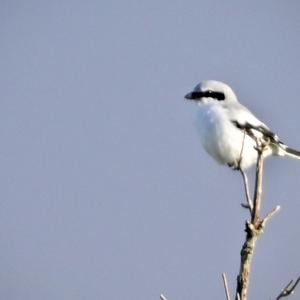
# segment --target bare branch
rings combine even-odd
[[[268,144],[262,142],[255,139],[257,146],[256,148],[257,152],[256,175],[255,180],[255,185],[253,201],[253,207],[251,210],[251,220],[246,222],[246,239],[243,245],[241,252],[241,258],[239,275],[237,277],[236,300],[246,300],[250,281],[251,265],[253,255],[256,244],[258,237],[262,234],[263,230],[262,223],[260,220],[260,213],[262,193],[263,165],[264,160],[263,153],[267,145]],[[275,212],[270,214],[265,218],[265,222],[270,219]],[[249,202],[249,197],[246,201]]]
[[[246,129],[244,129],[243,132],[243,139],[241,149],[237,166],[237,169],[239,169],[242,175],[243,180],[244,184],[245,191],[247,203],[247,205],[242,204],[243,207],[248,209],[250,210],[250,214],[252,214],[253,205],[252,202],[249,190],[247,175],[243,170],[241,167],[241,163],[242,161],[244,148],[246,133]]]
[[[167,299],[162,293],[160,296],[160,300],[167,300]]]
[[[263,228],[265,227],[267,222],[277,213],[278,213],[281,208],[278,204],[271,212],[267,214],[265,218],[263,219],[261,223],[261,227]]]
[[[263,153],[265,146],[263,145],[259,145],[257,141],[257,151],[258,157],[257,155],[256,173],[255,184],[254,197],[252,215],[251,219],[251,223],[255,226],[257,226],[259,222],[259,216],[261,204],[262,192],[262,188],[263,168],[263,164],[264,160],[263,157]]]
[[[238,164],[238,168],[240,169],[242,168],[240,168],[243,156],[244,147],[246,134],[246,129],[243,129],[243,138],[242,145],[239,157]]]
[[[239,275],[237,277],[236,300],[246,300],[250,281],[251,265],[253,255],[257,240],[261,232],[254,227],[252,223],[246,221],[246,229],[245,227],[246,235],[246,239],[242,247],[241,254],[241,258]]]
[[[242,206],[249,209],[250,210],[250,214],[252,215],[253,205],[253,203],[250,195],[249,188],[248,180],[246,172],[241,169],[240,170],[240,171],[242,175],[244,186],[245,192],[247,203],[247,205],[242,204]]]
[[[296,287],[300,281],[300,276],[299,276],[293,285],[294,280],[291,280],[285,287],[281,292],[276,299],[277,300],[282,299],[280,298],[286,297],[294,293]]]
[[[226,299],[227,300],[231,300],[230,294],[229,291],[228,284],[227,280],[226,275],[225,273],[222,273],[223,282],[225,291]]]

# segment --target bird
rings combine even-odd
[[[258,155],[257,147],[258,143],[264,143],[263,157],[276,156],[288,157],[300,159],[300,151],[291,148],[282,142],[276,134],[264,123],[257,118],[251,111],[241,104],[232,88],[224,82],[213,80],[205,80],[196,85],[192,91],[185,95],[185,99],[196,103],[198,107],[196,123],[201,142],[205,150],[219,163],[223,165],[227,165],[233,169],[243,172],[256,164]]]

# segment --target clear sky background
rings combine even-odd
[[[1,140],[0,159],[1,192],[0,205],[0,298],[6,300],[101,299],[105,300],[158,299],[161,292],[170,300],[225,299],[220,273],[226,272],[233,292],[239,265],[239,254],[244,238],[244,222],[249,213],[239,206],[244,199],[242,182],[239,174],[216,164],[202,149],[194,125],[195,105],[183,101],[183,96],[203,79],[222,79],[234,88],[241,101],[257,114],[289,145],[300,149],[300,32],[299,1],[198,1],[137,1],[75,0],[33,1],[1,0],[0,5],[0,136]],[[299,222],[300,200],[300,162],[274,158],[266,162],[263,210],[265,214],[279,203],[283,209],[269,224],[255,251],[250,295],[252,299],[273,299],[290,279],[297,277],[300,271],[300,229]]]

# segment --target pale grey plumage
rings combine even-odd
[[[198,102],[197,125],[201,141],[205,149],[214,159],[220,163],[244,170],[252,166],[257,161],[257,151],[255,150],[256,142],[254,138],[269,140],[269,145],[264,153],[265,157],[272,155],[287,156],[300,159],[300,152],[288,147],[279,140],[278,136],[271,131],[267,126],[253,115],[246,107],[239,103],[237,97],[231,88],[226,84],[220,81],[208,80],[200,83],[195,87],[193,91],[187,94],[184,98]]]

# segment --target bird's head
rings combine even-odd
[[[213,80],[208,80],[202,82],[197,85],[196,86],[193,91],[185,95],[185,99],[194,101],[200,104],[206,104],[220,102],[228,103],[229,102],[236,102],[237,98],[235,94],[231,88],[226,84],[222,82]]]

